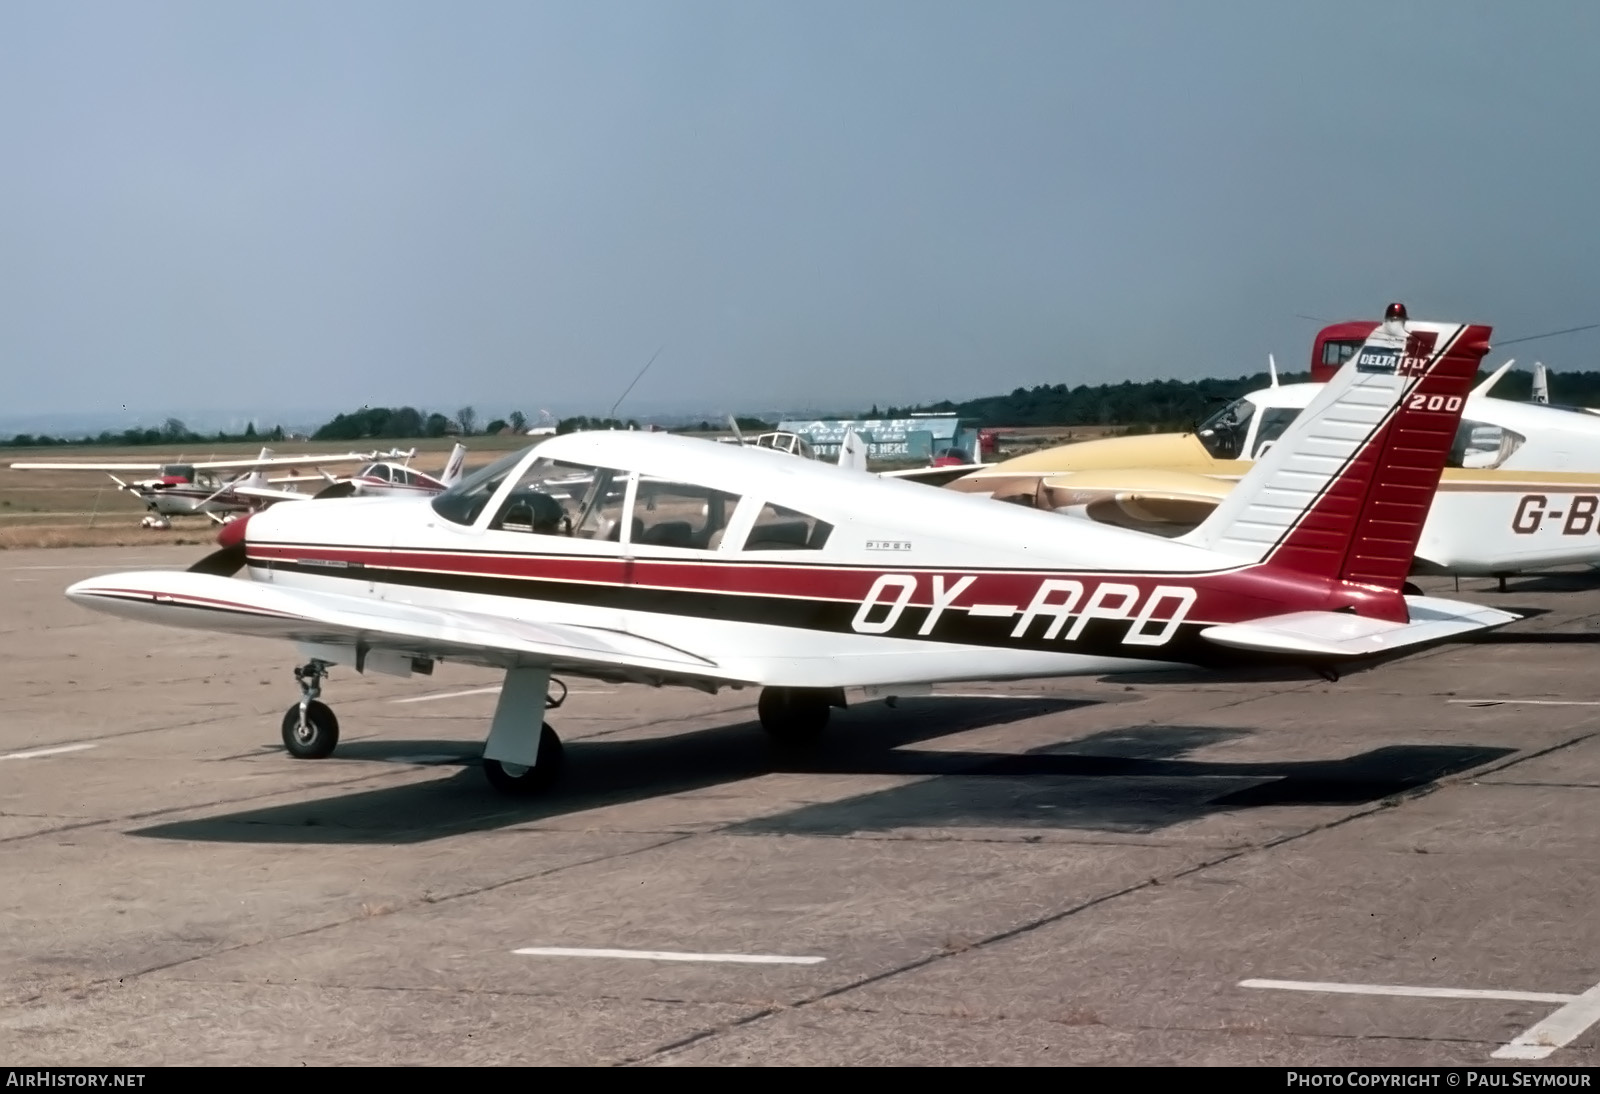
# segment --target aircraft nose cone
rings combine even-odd
[[[254,513],[248,513],[224,524],[218,534],[217,539],[218,544],[224,547],[232,547],[241,546],[245,543],[246,533],[246,526]]]

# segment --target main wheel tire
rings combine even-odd
[[[763,690],[758,701],[758,714],[763,728],[777,741],[786,745],[799,745],[813,742],[820,737],[830,720],[831,706],[825,694],[807,689],[770,687]]]
[[[320,759],[331,755],[339,742],[339,727],[337,718],[327,705],[317,700],[312,700],[306,704],[305,726],[300,725],[300,703],[288,707],[282,722],[282,738],[285,749],[294,757],[302,759]]]
[[[545,723],[541,728],[536,764],[530,768],[487,758],[483,760],[484,772],[491,785],[501,793],[513,796],[526,796],[547,790],[559,779],[564,769],[564,748],[559,737],[549,724]]]

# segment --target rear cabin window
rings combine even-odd
[[[801,512],[768,503],[761,510],[746,539],[745,550],[818,550],[824,547],[832,531],[832,525]]]
[[[697,485],[642,477],[638,482],[632,517],[631,542],[635,544],[709,550],[720,548],[723,534],[740,498],[736,495]]]

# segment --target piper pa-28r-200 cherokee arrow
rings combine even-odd
[[[349,499],[269,508],[221,530],[219,549],[188,571],[115,574],[81,582],[66,590],[73,602],[142,621],[291,640],[300,648],[302,697],[282,719],[285,748],[303,758],[330,754],[339,725],[319,695],[330,664],[407,675],[448,659],[505,670],[483,757],[490,783],[509,793],[544,788],[560,769],[562,744],[545,720],[553,674],[701,688],[760,686],[759,719],[780,742],[814,738],[851,686],[912,695],[937,682],[1001,680],[1245,664],[1363,665],[1516,620],[1515,614],[1404,592],[1412,555],[1490,331],[1487,326],[1408,322],[1399,307],[1202,525],[1180,539],[1099,525],[752,448],[658,434],[599,432],[559,436],[479,470],[433,500]]]

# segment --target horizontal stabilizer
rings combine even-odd
[[[1393,622],[1341,612],[1310,611],[1267,617],[1246,623],[1219,625],[1203,630],[1200,636],[1219,645],[1258,652],[1308,655],[1319,658],[1348,659],[1379,657],[1424,645],[1453,640],[1470,633],[1500,627],[1515,621],[1521,616],[1476,605],[1431,597],[1405,596],[1410,622]]]

